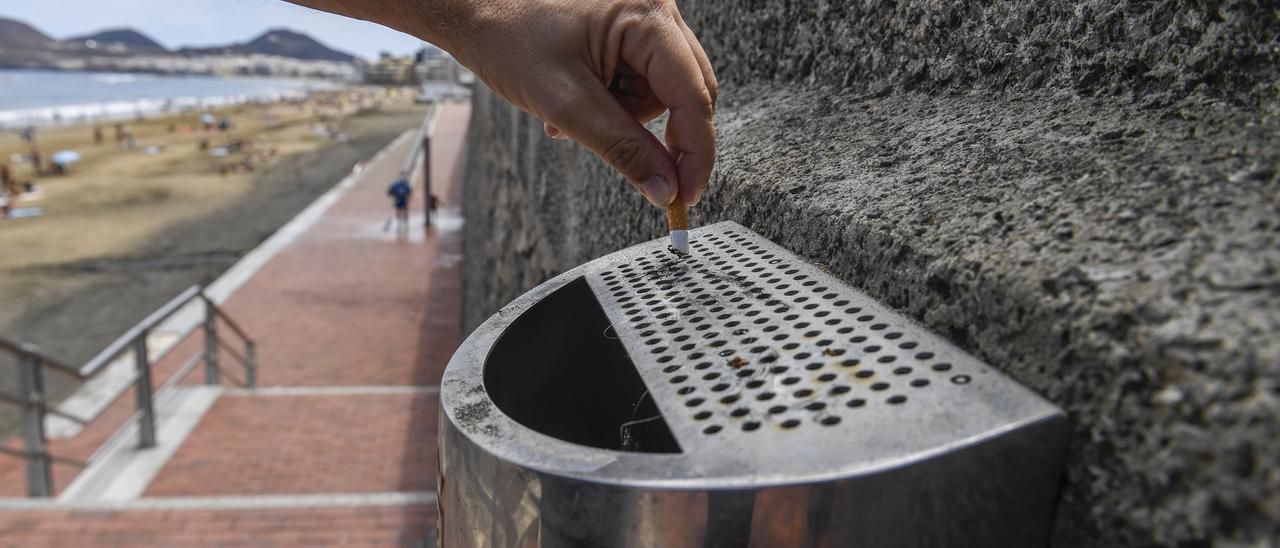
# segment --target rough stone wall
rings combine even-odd
[[[862,0],[712,0],[680,3],[690,25],[697,30],[721,77],[735,83],[766,80],[867,89],[877,93],[888,90],[967,91],[976,88],[995,90],[1071,89],[1084,94],[1138,93],[1179,96],[1194,92],[1213,97],[1256,97],[1280,91],[1280,26],[1274,3],[1262,0],[1189,2],[1184,0],[1025,0],[998,2],[938,0]]]
[[[1052,542],[1056,546],[1128,546],[1221,543],[1262,544],[1280,538],[1280,315],[1280,72],[1277,58],[1280,14],[1258,2],[1025,2],[996,5],[937,1],[831,2],[708,0],[682,6],[692,27],[700,33],[724,85],[717,114],[720,154],[710,190],[691,218],[695,224],[730,219],[754,229],[926,324],[1068,410],[1074,431]],[[664,218],[580,146],[543,138],[540,124],[480,89],[476,94],[468,159],[465,322],[473,327],[512,298],[558,272],[614,250],[664,234]]]

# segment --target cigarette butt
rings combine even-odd
[[[689,254],[688,231],[688,226],[686,206],[678,197],[668,206],[667,213],[667,217],[669,228],[672,248],[676,251],[683,254]]]

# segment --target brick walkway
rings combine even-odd
[[[420,503],[306,507],[307,496],[432,493],[436,469],[437,385],[447,360],[459,342],[461,156],[470,112],[467,105],[445,106],[432,141],[433,187],[441,202],[441,229],[421,230],[422,197],[416,193],[411,208],[417,221],[405,235],[386,227],[391,211],[385,190],[413,145],[408,138],[363,171],[355,184],[312,226],[280,252],[224,303],[222,308],[258,340],[259,391],[226,390],[149,483],[140,501],[199,501],[209,497],[246,501],[252,507],[256,497],[303,496],[294,508],[134,508],[0,511],[0,546],[223,545],[280,545],[359,544],[422,545],[433,542],[434,505]],[[76,437],[52,442],[53,453],[86,459],[132,413],[133,395],[128,391]],[[198,333],[177,345],[155,368],[156,385],[170,377],[204,342]],[[20,496],[25,488],[19,460],[0,460],[0,496]],[[60,491],[76,476],[75,467],[55,466],[55,483]],[[183,383],[200,382],[198,370]]]
[[[146,491],[147,496],[389,492],[433,490],[436,466],[435,448],[437,399],[435,394],[282,395],[281,396],[236,395],[222,396]]]
[[[381,507],[259,510],[33,511],[0,512],[0,545],[20,547],[187,546],[306,546],[336,545],[353,546],[418,546],[432,543],[431,531],[435,524],[435,508],[429,504]]]

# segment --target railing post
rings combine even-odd
[[[27,456],[26,461],[26,478],[28,495],[32,497],[48,497],[52,495],[52,487],[50,461],[47,451],[44,427],[44,390],[40,359],[33,352],[27,351],[20,354],[18,366],[18,377],[20,393],[26,397],[27,401],[21,412],[22,429]]]
[[[431,210],[433,200],[431,190],[431,138],[428,131],[424,131],[423,139],[421,144],[423,152],[423,182],[424,210],[424,227],[429,227],[431,223]]]
[[[137,374],[136,379],[136,407],[139,412],[139,449],[155,447],[155,422],[153,404],[153,390],[147,340],[149,331],[144,330],[133,342]]]
[[[245,358],[246,380],[246,386],[251,389],[256,387],[256,357],[255,350],[256,346],[253,341],[245,340]]]
[[[203,299],[205,306],[204,330],[205,334],[205,381],[207,385],[220,385],[219,370],[219,353],[216,322],[216,307],[211,300],[206,297]]]

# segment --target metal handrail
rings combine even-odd
[[[82,378],[86,378],[92,375],[130,348],[134,340],[168,318],[179,309],[202,292],[200,286],[191,286],[153,312],[114,341],[95,356],[79,371]]]
[[[53,462],[67,464],[83,468],[89,467],[89,462],[85,461],[52,455],[46,454],[41,455]],[[22,451],[4,447],[0,447],[0,453],[25,458],[29,458],[37,456],[27,451]]]
[[[155,400],[179,382],[201,361],[205,366],[205,384],[218,385],[223,374],[239,385],[252,388],[256,385],[255,341],[207,296],[199,286],[192,286],[170,300],[127,331],[78,369],[42,354],[33,345],[16,343],[0,337],[0,351],[8,351],[18,357],[18,395],[0,391],[0,402],[21,407],[24,450],[0,447],[0,454],[20,457],[26,459],[28,495],[35,497],[52,496],[51,464],[57,462],[86,466],[99,456],[97,451],[85,462],[48,453],[44,424],[45,415],[54,415],[87,425],[88,420],[62,411],[45,402],[43,372],[46,368],[84,381],[95,376],[120,356],[131,350],[134,354],[136,374],[132,381],[136,394],[136,411],[126,424],[138,422],[139,448],[155,447]],[[155,363],[151,358],[147,339],[152,330],[198,297],[205,305],[204,331],[206,347],[186,362],[175,376],[165,383],[158,392],[153,390],[151,371]],[[224,351],[237,360],[245,370],[245,380],[241,381],[218,365],[218,355]],[[218,333],[218,319],[244,342],[244,353],[237,352]]]
[[[60,361],[41,353],[35,345],[24,343],[18,343],[10,340],[4,337],[0,336],[0,350],[5,350],[15,355],[26,355],[33,356],[40,361],[42,365],[59,372],[77,378],[82,378],[80,372],[75,368],[67,365]]]
[[[437,103],[432,103],[427,114],[420,125],[414,139],[414,143],[425,143],[434,132],[435,126],[439,118],[440,110]],[[415,149],[413,153],[408,155],[402,164],[400,175],[402,179],[408,177],[421,157],[429,149],[424,146]]]
[[[406,157],[400,172],[400,179],[408,179],[418,163],[422,161],[423,181],[422,189],[424,209],[424,226],[429,228],[431,221],[431,210],[432,206],[431,183],[430,143],[441,114],[441,110],[438,103],[433,103],[419,128],[415,136],[413,152]]]
[[[42,402],[34,402],[8,393],[0,390],[0,401],[20,406],[33,405],[40,405],[44,412],[67,419],[82,425],[86,425],[89,421],[78,416],[61,411],[54,407]]]
[[[212,309],[215,315],[225,323],[235,333],[240,337],[242,341],[250,341],[251,339],[243,329],[228,315],[219,308],[214,305]],[[207,297],[203,297],[206,303],[209,304],[209,300]]]

